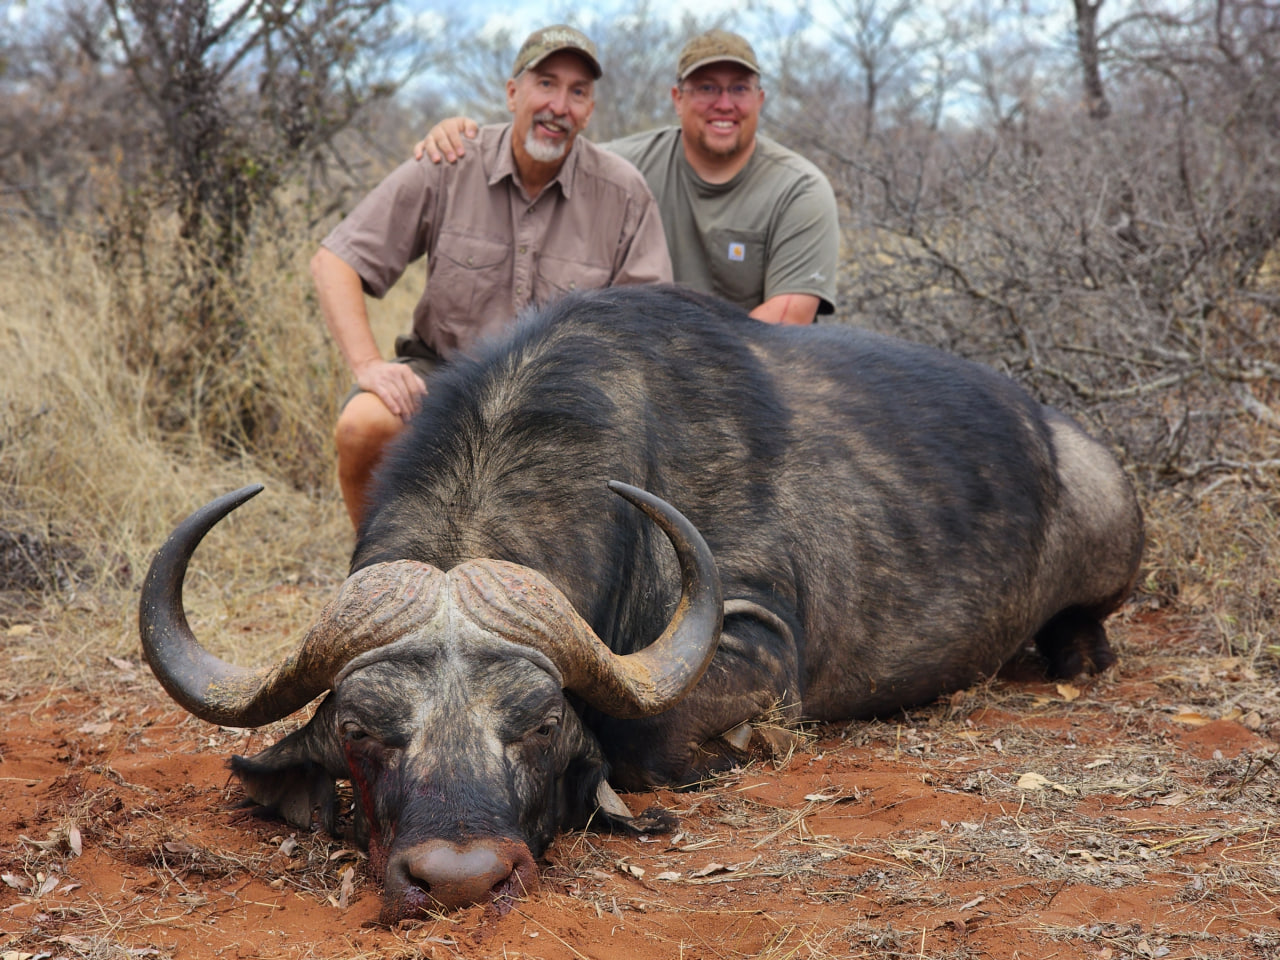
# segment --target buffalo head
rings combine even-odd
[[[293,653],[276,665],[252,671],[231,665],[202,649],[187,624],[182,601],[183,575],[197,544],[218,521],[262,488],[252,486],[215,500],[182,522],[154,559],[141,595],[140,629],[145,656],[166,691],[189,712],[212,723],[251,728],[281,719],[327,692],[308,723],[252,758],[234,757],[231,764],[251,799],[274,809],[295,825],[335,827],[338,779],[352,782],[354,838],[369,850],[371,869],[384,885],[383,921],[391,923],[432,910],[517,897],[538,884],[535,862],[560,827],[584,824],[598,809],[608,821],[627,826],[625,810],[607,784],[600,746],[580,722],[566,691],[609,716],[642,717],[668,710],[690,690],[708,666],[720,635],[722,604],[715,562],[698,531],[669,504],[641,490],[615,482],[611,487],[646,513],[664,531],[676,550],[682,572],[682,596],[671,622],[655,643],[629,656],[617,656],[599,639],[556,586],[535,570],[501,560],[475,559],[446,570],[408,560],[373,565],[352,574]]]

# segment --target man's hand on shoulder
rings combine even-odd
[[[436,165],[444,159],[451,164],[456,163],[458,159],[466,153],[465,140],[474,140],[478,135],[478,124],[473,120],[466,117],[455,116],[441,121],[431,128],[423,139],[414,146],[414,159],[421,160],[424,154]]]
[[[391,362],[379,359],[366,364],[355,371],[357,384],[361,389],[377,396],[393,415],[408,422],[427,392],[424,383],[407,364]]]

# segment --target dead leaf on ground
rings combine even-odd
[[[689,876],[692,878],[699,878],[708,876],[716,873],[728,871],[729,867],[721,863],[716,862],[712,862],[690,872]]]
[[[0,880],[10,887],[25,892],[31,889],[31,883],[26,878],[8,873],[0,875]]]
[[[809,802],[817,803],[830,802],[845,802],[858,799],[856,792],[850,793],[841,788],[834,789],[818,793],[807,794],[802,798]]]
[[[1049,789],[1068,795],[1074,794],[1073,788],[1053,781],[1043,775],[1033,772],[1028,772],[1021,775],[1016,784],[1017,789],[1032,791]]]

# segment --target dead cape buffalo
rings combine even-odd
[[[626,288],[570,297],[521,321],[510,341],[437,375],[419,415],[387,459],[353,555],[350,577],[291,656],[272,668],[250,672],[203,651],[186,623],[181,592],[187,563],[204,534],[257,488],[223,496],[183,522],[155,558],[141,598],[141,633],[146,656],[165,689],[192,714],[218,724],[252,728],[286,716],[327,691],[309,723],[255,756],[231,760],[248,796],[300,826],[336,824],[335,779],[352,782],[352,828],[384,886],[383,919],[389,923],[433,909],[510,898],[537,884],[536,860],[559,829],[596,821],[642,829],[608,788],[689,783],[738,759],[751,721],[781,705],[795,716],[827,721],[887,714],[987,678],[1033,639],[1055,675],[1105,668],[1113,659],[1101,621],[1125,599],[1135,581],[1142,545],[1142,517],[1126,477],[1110,454],[1068,419],[991,370],[929,348],[842,327],[781,328],[753,321],[734,308],[670,288]]]

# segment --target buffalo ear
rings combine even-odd
[[[674,813],[667,809],[659,806],[650,806],[635,816],[623,817],[600,808],[596,812],[596,821],[602,823],[610,832],[631,835],[667,834],[674,832],[678,825],[678,819]]]
[[[334,763],[338,761],[331,723],[326,722],[324,704],[306,726],[289,734],[277,743],[252,757],[233,756],[230,761],[231,769],[241,782],[248,798],[280,816],[292,825],[310,830],[316,822],[327,832],[334,833],[337,817],[337,793],[335,784]]]
[[[594,808],[590,822],[601,825],[610,832],[631,835],[663,834],[672,832],[678,827],[678,820],[672,812],[659,806],[651,806],[637,815],[633,815],[608,782],[605,765],[601,765],[592,771],[593,775],[586,782],[595,781],[596,785],[591,795],[591,804]]]

